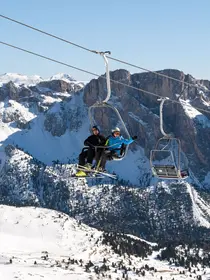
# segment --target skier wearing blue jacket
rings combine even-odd
[[[109,146],[107,148],[102,154],[100,161],[100,165],[99,169],[103,171],[104,169],[105,171],[105,167],[107,159],[112,159],[112,156],[120,156],[121,151],[123,143],[124,145],[128,145],[134,142],[135,139],[137,139],[137,136],[133,136],[132,138],[128,139],[122,138],[124,137],[120,135],[120,129],[117,127],[112,130],[112,135],[108,137],[106,142],[105,146]]]

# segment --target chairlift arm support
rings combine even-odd
[[[163,128],[163,106],[165,101],[169,99],[170,98],[164,97],[166,98],[161,98],[157,100],[160,101],[161,101],[160,106],[160,130],[163,136],[167,138],[171,138],[171,135],[166,133],[165,132]]]
[[[102,55],[104,59],[106,68],[106,75],[107,91],[107,96],[104,100],[103,102],[106,102],[104,103],[108,102],[109,98],[110,100],[111,92],[110,77],[109,66],[108,64],[108,60],[105,53],[102,54]]]
[[[94,51],[95,53],[100,54],[103,58],[105,63],[106,69],[106,78],[107,90],[107,94],[106,98],[101,102],[103,103],[107,103],[111,96],[111,92],[110,77],[109,67],[108,60],[106,56],[107,54],[109,55],[112,53],[109,51],[100,52],[98,51]]]

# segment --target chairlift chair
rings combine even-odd
[[[155,149],[151,150],[150,155],[150,164],[153,175],[161,179],[186,179],[189,175],[188,166],[187,168],[186,163],[183,169],[181,163],[181,157],[182,153],[181,148],[181,143],[180,139],[176,138],[169,134],[166,134],[163,129],[163,117],[162,113],[164,101],[168,98],[162,98],[160,106],[160,128],[162,135],[164,136],[157,141]]]
[[[99,126],[103,131],[104,135],[109,135],[111,130],[110,128],[105,129],[103,123],[97,123],[99,122],[95,120],[95,117],[96,113],[103,114],[104,111],[108,119],[112,118],[115,122],[115,126],[120,127],[121,131],[122,133],[123,131],[123,135],[126,139],[131,137],[121,116],[119,112],[115,106],[108,102],[111,96],[110,74],[109,71],[108,65],[108,61],[106,55],[107,53],[110,54],[110,52],[96,52],[102,55],[102,56],[105,62],[106,70],[106,76],[107,94],[106,98],[102,101],[97,101],[96,103],[89,107],[88,114],[90,122],[91,128],[95,125]],[[115,155],[113,155],[112,159],[115,160],[121,160],[126,156],[128,148],[129,145],[123,145],[120,149],[121,151],[119,156]],[[96,149],[106,149],[110,147],[111,146],[97,146]]]

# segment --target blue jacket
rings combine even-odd
[[[132,143],[133,141],[134,143],[134,140],[130,138],[131,139],[124,139],[123,136],[113,137],[115,136],[111,136],[107,139],[106,146],[111,146],[108,149],[112,151],[116,149],[120,149],[122,145],[123,144],[127,145]],[[120,155],[120,150],[116,150],[116,153]]]

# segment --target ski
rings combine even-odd
[[[91,173],[100,174],[108,177],[113,179],[117,179],[117,175],[111,174],[104,172],[99,171],[94,169],[90,169],[83,166],[77,165],[76,169],[77,168],[79,170],[80,170]]]
[[[96,175],[92,176],[88,176],[90,175],[84,176],[78,176],[75,175],[71,176],[71,178],[78,179],[102,179],[105,177],[103,176],[94,176]]]

